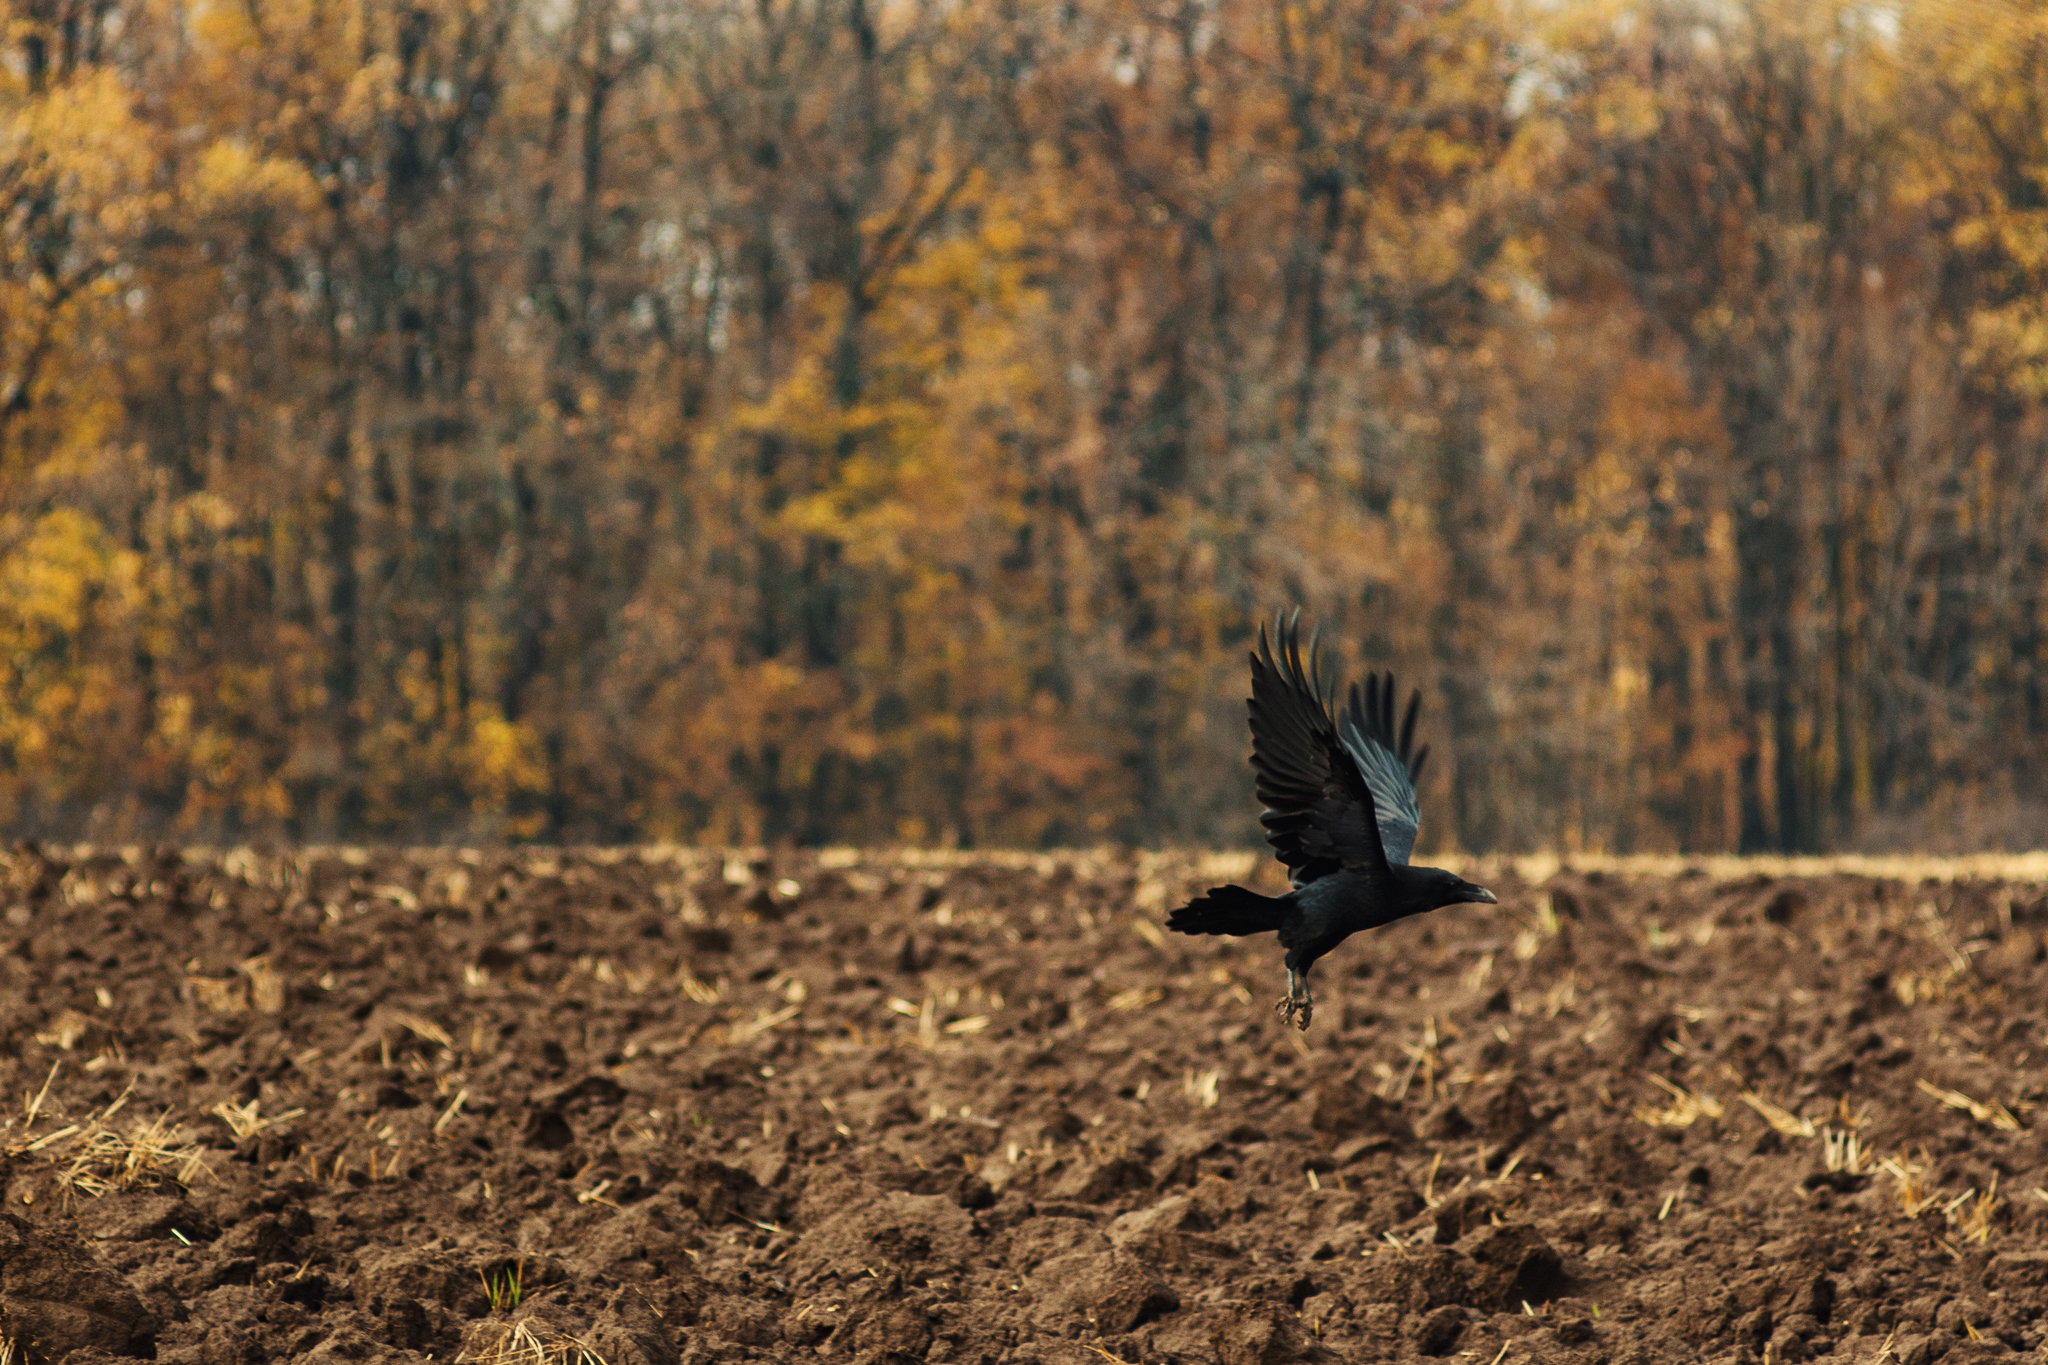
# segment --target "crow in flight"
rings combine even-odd
[[[1415,783],[1429,751],[1411,748],[1421,695],[1413,693],[1396,736],[1393,677],[1369,674],[1363,690],[1352,684],[1347,705],[1333,716],[1333,699],[1321,691],[1318,653],[1312,640],[1309,667],[1304,671],[1299,650],[1298,611],[1275,622],[1278,658],[1261,626],[1258,652],[1251,656],[1253,694],[1248,703],[1257,796],[1265,808],[1260,821],[1295,890],[1270,898],[1232,884],[1212,889],[1170,915],[1167,926],[1181,933],[1243,935],[1275,931],[1286,949],[1288,992],[1275,1009],[1305,1032],[1314,1010],[1307,977],[1312,964],[1353,933],[1460,902],[1498,903],[1494,894],[1445,870],[1407,864],[1420,825]]]

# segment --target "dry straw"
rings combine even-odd
[[[188,1186],[201,1176],[211,1176],[203,1149],[167,1111],[151,1119],[133,1119],[125,1129],[115,1127],[113,1120],[126,1107],[133,1084],[101,1110],[80,1121],[66,1122],[60,1113],[50,1116],[62,1125],[44,1134],[30,1136],[36,1123],[44,1117],[51,1089],[62,1063],[56,1063],[35,1095],[25,1097],[18,1135],[4,1145],[9,1155],[51,1152],[51,1159],[65,1161],[57,1182],[67,1196],[76,1191],[95,1198],[109,1192],[153,1187],[167,1180]]]
[[[235,1138],[242,1141],[304,1115],[306,1111],[302,1106],[274,1116],[264,1117],[259,1114],[260,1101],[253,1099],[240,1107],[224,1102],[215,1106],[211,1112],[225,1122]]]
[[[67,1164],[57,1181],[66,1192],[76,1190],[96,1198],[108,1193],[153,1187],[167,1180],[189,1187],[200,1177],[212,1175],[205,1161],[205,1151],[167,1111],[150,1120],[135,1119],[124,1131],[115,1129],[109,1121],[126,1097],[125,1093],[74,1137]]]
[[[456,1357],[456,1362],[470,1362],[474,1365],[609,1365],[604,1357],[583,1338],[532,1320],[508,1324],[483,1324],[471,1334],[479,1340],[478,1348],[466,1345]]]
[[[1711,1093],[1691,1091],[1655,1073],[1649,1075],[1649,1080],[1672,1097],[1672,1103],[1662,1108],[1640,1105],[1635,1108],[1634,1115],[1638,1120],[1652,1127],[1687,1128],[1701,1118],[1720,1118],[1726,1107]]]
[[[1946,1107],[1968,1112],[1976,1121],[2004,1131],[2019,1131],[2021,1126],[2016,1117],[2002,1104],[1980,1102],[1961,1092],[1938,1087],[1922,1077],[1917,1082],[1917,1088],[1939,1101]]]

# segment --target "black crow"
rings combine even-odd
[[[1265,808],[1260,820],[1276,855],[1288,868],[1294,891],[1270,898],[1233,884],[1212,889],[1170,915],[1167,926],[1181,933],[1244,935],[1277,931],[1286,954],[1288,991],[1275,1010],[1306,1031],[1314,1009],[1307,976],[1313,963],[1355,932],[1460,902],[1498,903],[1494,894],[1445,870],[1408,865],[1420,821],[1415,785],[1429,751],[1412,747],[1421,694],[1413,693],[1396,736],[1393,677],[1369,674],[1363,690],[1353,683],[1346,707],[1333,715],[1333,699],[1322,692],[1315,643],[1305,671],[1298,647],[1298,611],[1276,621],[1277,658],[1262,625],[1258,652],[1251,656],[1253,694],[1248,703],[1257,796]]]

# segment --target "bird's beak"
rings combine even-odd
[[[1498,899],[1490,890],[1474,887],[1469,898],[1471,902],[1477,903],[1498,904]]]

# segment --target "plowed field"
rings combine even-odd
[[[1280,954],[1270,941],[1182,940],[1158,926],[1188,892],[1248,871],[1249,858],[571,852],[236,852],[18,848],[0,869],[1,1333],[26,1360],[240,1362],[337,1360],[1130,1362],[1863,1360],[1968,1361],[2041,1350],[2048,1299],[2048,1154],[2036,1125],[2048,1078],[2048,894],[2021,881],[1556,873],[1535,884],[1506,867],[1467,870],[1502,896],[1356,938],[1317,967],[1318,1016],[1305,1037],[1279,1024]]]

